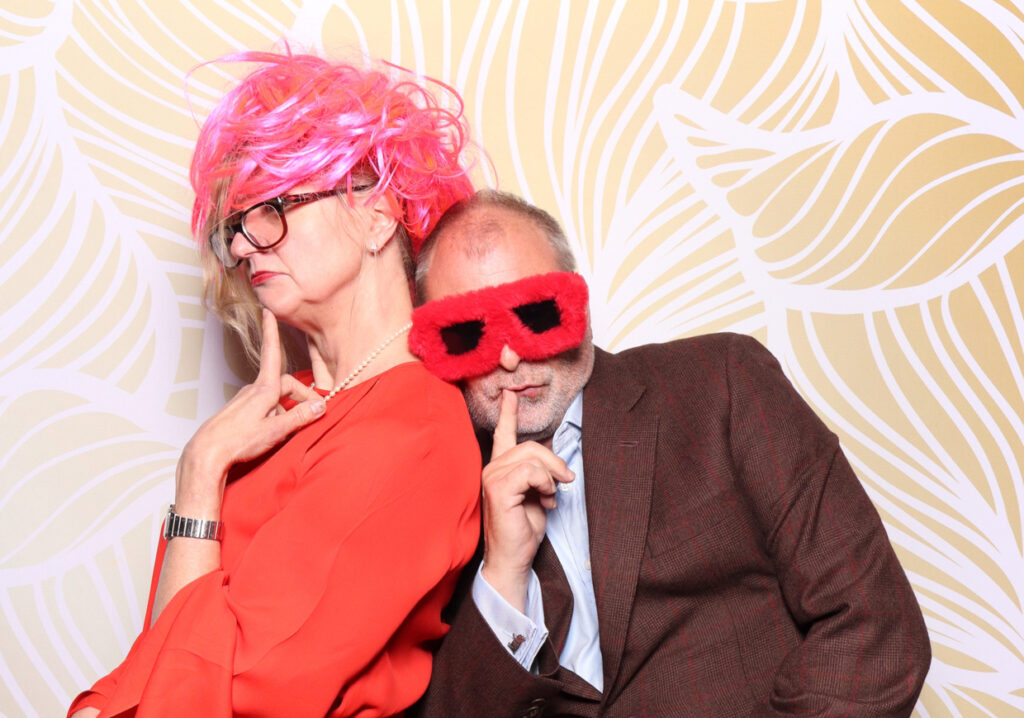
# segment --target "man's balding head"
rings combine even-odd
[[[438,245],[445,244],[443,252],[457,252],[472,260],[481,260],[506,234],[510,223],[519,223],[515,220],[531,224],[545,237],[554,255],[557,267],[554,271],[576,271],[576,261],[564,232],[558,222],[550,214],[515,195],[486,188],[457,203],[447,210],[424,242],[417,257],[416,278],[417,294],[420,302],[430,300],[427,290],[427,279]]]

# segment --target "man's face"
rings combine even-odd
[[[425,284],[425,299],[429,301],[486,287],[512,282],[531,276],[561,271],[555,253],[541,229],[529,221],[507,210],[489,207],[471,211],[448,226],[438,240],[432,256]],[[549,442],[570,403],[591,376],[594,353],[589,326],[580,346],[546,360],[522,361],[509,346],[503,347],[499,366],[490,373],[462,381],[461,387],[474,424],[479,428],[493,431],[497,423],[502,389],[510,389],[518,395],[518,431],[520,441],[531,440]]]

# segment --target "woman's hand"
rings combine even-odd
[[[202,425],[185,449],[185,453],[204,454],[217,465],[222,465],[226,471],[232,464],[258,457],[281,442],[291,433],[322,415],[326,406],[323,398],[312,389],[289,375],[281,373],[281,356],[277,320],[269,310],[263,309],[263,337],[259,372],[254,382],[242,388],[221,410]],[[279,402],[286,397],[299,402],[289,410],[283,409]]]
[[[176,500],[177,510],[179,514],[200,517],[200,512],[188,512],[193,507],[202,513],[202,518],[218,518],[224,480],[231,465],[258,457],[281,442],[291,433],[323,415],[327,404],[321,396],[289,375],[281,373],[281,356],[277,320],[269,310],[263,309],[263,338],[259,372],[254,382],[244,387],[216,414],[204,423],[185,447],[178,466]],[[285,396],[299,403],[286,411],[279,403]]]
[[[264,333],[259,373],[253,384],[243,387],[225,407],[203,424],[186,446],[177,468],[175,500],[175,512],[182,516],[219,521],[226,474],[232,464],[257,457],[284,440],[288,435],[324,414],[326,406],[324,399],[289,375],[281,375],[280,344],[276,319],[270,311],[263,309]],[[220,566],[220,543],[212,540],[177,537],[170,541],[165,554],[154,599],[152,618],[154,622],[173,596],[185,585]],[[282,408],[280,402],[285,396],[300,402],[288,410]]]

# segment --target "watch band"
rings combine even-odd
[[[163,538],[167,540],[177,537],[185,537],[220,541],[223,533],[223,521],[189,518],[174,513],[175,505],[170,504],[164,526]]]

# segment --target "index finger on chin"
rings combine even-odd
[[[276,317],[269,309],[263,308],[262,313],[262,322],[263,334],[260,355],[260,367],[255,383],[269,383],[273,381],[278,381],[281,373],[281,361],[280,342]]]

